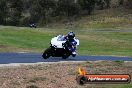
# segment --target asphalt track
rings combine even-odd
[[[96,61],[100,60],[115,61],[119,60],[124,61],[132,61],[132,57],[124,57],[108,56],[76,56],[75,58],[71,57],[70,57],[67,59],[63,59],[60,57],[51,57],[48,59],[44,59],[40,56],[43,54],[33,53],[0,53],[0,65],[5,64],[11,64],[16,63],[14,64],[18,63],[17,64],[21,63],[22,64],[27,63],[31,64],[29,63],[42,63],[40,62],[44,63],[48,62],[48,63],[52,62],[57,63],[55,62],[65,61],[69,62],[72,61],[76,61],[74,62],[79,61]]]

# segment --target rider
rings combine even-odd
[[[65,37],[66,41],[64,46],[68,47],[66,46],[73,47],[74,45],[74,48],[71,48],[70,51],[75,51],[76,49],[76,47],[75,47],[77,43],[75,40],[75,36],[74,32],[70,31],[72,32],[68,32],[68,33]]]
[[[70,33],[69,31],[65,37],[67,37],[67,39],[73,39],[75,36],[74,32],[70,31]]]

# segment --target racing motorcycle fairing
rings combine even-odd
[[[55,46],[57,48],[63,48],[62,44],[66,42],[66,41],[63,35],[59,35],[51,39],[51,46]]]
[[[51,46],[55,46],[57,48],[63,48],[63,45],[66,41],[65,36],[63,35],[59,35],[51,39]],[[74,43],[76,42],[76,44],[73,44],[77,46],[79,45],[79,40],[75,38],[74,37],[75,42],[71,42]]]

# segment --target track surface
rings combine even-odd
[[[107,60],[111,61],[116,60],[128,61],[132,61],[132,57],[123,57],[109,56],[76,56],[75,58],[71,57],[67,58],[69,59],[64,59],[57,57],[52,57],[48,59],[46,59],[46,60],[41,57],[42,54],[34,53],[0,53],[0,64],[6,64],[17,63],[17,64],[21,63],[25,64],[23,63],[36,63],[43,62],[41,63],[51,62],[55,62],[66,61],[70,61],[68,62],[73,61],[92,61],[103,60]]]

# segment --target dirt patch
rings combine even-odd
[[[10,46],[4,45],[0,45],[0,48],[6,48]]]
[[[74,63],[72,62],[52,64],[46,64],[34,65],[15,67],[1,67],[0,70],[0,84],[1,88],[116,88],[122,88],[122,86],[127,86],[127,85],[131,86],[131,84],[125,84],[121,86],[116,84],[115,85],[105,84],[89,84],[82,86],[81,86],[77,84],[75,79],[76,79],[77,70],[78,66],[82,66],[85,70],[86,68],[87,73],[92,74],[130,74],[132,77],[132,62],[121,62],[117,61],[113,62],[109,61],[104,61],[96,62],[90,61],[92,62],[88,62]],[[108,86],[109,85],[111,86]]]

